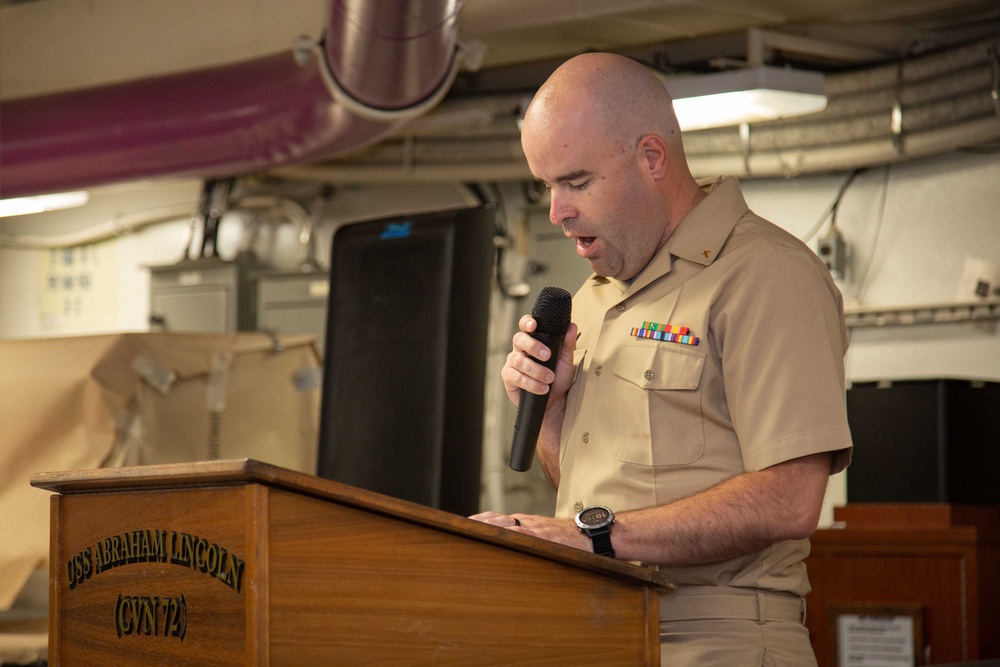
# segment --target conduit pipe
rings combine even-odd
[[[828,107],[820,114],[750,126],[745,138],[736,127],[690,133],[685,136],[685,148],[693,170],[701,174],[727,173],[744,177],[789,177],[806,173],[848,170],[885,164],[990,144],[1000,140],[1000,107],[996,102],[1000,80],[1000,36],[934,54],[862,71],[827,76]]]
[[[65,248],[96,243],[134,233],[144,228],[164,223],[181,221],[192,217],[192,205],[188,202],[158,206],[149,209],[117,214],[99,222],[71,232],[40,235],[5,233],[0,229],[0,247],[51,249],[56,248]],[[234,199],[227,211],[252,213],[256,215],[269,214],[292,223],[300,232],[300,238],[304,236],[310,224],[310,214],[299,204],[291,199],[275,195],[252,195]]]
[[[862,70],[826,75],[828,106],[824,112],[797,118],[683,133],[687,159],[696,177],[729,174],[745,178],[791,177],[803,174],[855,170],[1000,142],[1000,35],[932,54]],[[515,119],[520,107],[521,95],[508,94],[448,101],[399,134],[366,151],[363,156],[350,156],[307,166],[290,166],[273,169],[271,173],[284,178],[349,184],[531,180],[521,147]],[[892,124],[895,109],[899,117],[898,130]]]
[[[163,176],[210,178],[230,176],[292,163],[339,155],[375,143],[441,100],[457,71],[457,22],[462,0],[329,0],[323,38],[304,59],[301,49],[233,65],[83,90],[4,102],[0,178],[0,198],[77,189],[124,181]]]
[[[134,212],[119,214],[85,228],[66,233],[37,235],[5,233],[0,229],[0,247],[49,249],[56,248],[66,248],[94,243],[126,235],[147,227],[163,223],[176,221],[191,217],[192,208],[189,202],[178,204],[171,204]]]

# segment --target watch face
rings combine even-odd
[[[588,508],[579,514],[579,522],[584,525],[590,527],[598,527],[607,523],[612,517],[612,513],[608,508],[598,506]]]

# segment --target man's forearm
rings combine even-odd
[[[739,475],[703,492],[667,505],[619,513],[613,533],[613,544],[619,558],[658,564],[679,566],[717,562],[752,552],[781,540],[806,538],[816,527],[829,473],[830,454],[819,454],[783,463],[763,471]]]

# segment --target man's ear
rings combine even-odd
[[[641,159],[649,171],[650,176],[656,179],[662,178],[666,174],[668,158],[668,152],[666,144],[661,136],[654,134],[649,134],[640,139],[638,148],[642,153]]]

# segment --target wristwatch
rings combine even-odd
[[[578,527],[583,533],[590,537],[593,543],[594,553],[612,558],[616,557],[611,542],[611,530],[616,516],[609,508],[602,506],[590,506],[578,513],[575,520]]]

